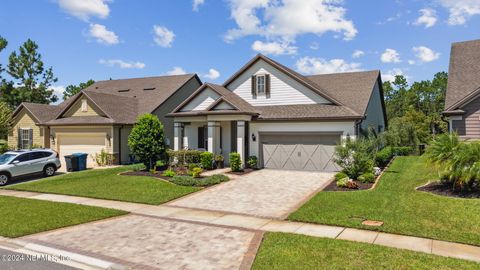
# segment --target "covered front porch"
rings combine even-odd
[[[206,115],[202,116],[174,117],[174,150],[191,149],[211,152],[215,155],[222,155],[227,165],[229,164],[229,154],[233,152],[240,153],[243,166],[249,154],[248,138],[249,126],[251,119],[251,115]]]

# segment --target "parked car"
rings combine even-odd
[[[0,186],[7,184],[7,182],[16,177],[43,173],[46,176],[52,176],[61,166],[58,154],[54,151],[49,149],[35,149],[31,150],[8,151],[0,156]]]

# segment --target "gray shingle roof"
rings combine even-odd
[[[453,43],[451,48],[451,52],[449,70],[448,84],[446,97],[445,110],[449,111],[457,109],[459,105],[463,105],[462,103],[467,102],[471,98],[480,92],[480,40],[474,40],[465,42]]]
[[[139,106],[138,105],[139,103],[137,99],[132,97],[121,96],[91,91],[84,91],[84,94],[94,102],[107,116],[115,121],[115,123],[130,124],[134,124],[138,115]]]
[[[43,124],[52,126],[57,125],[86,125],[84,124],[93,125],[114,124],[115,122],[114,120],[106,117],[98,116],[73,116],[71,117],[55,119],[46,122]]]
[[[282,120],[305,119],[346,119],[361,118],[362,116],[354,112],[350,109],[344,106],[331,105],[323,104],[310,104],[306,105],[292,105],[270,106],[266,106],[254,107],[260,111],[258,118],[260,120]]]

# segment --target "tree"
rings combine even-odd
[[[21,102],[32,102],[46,104],[57,101],[58,97],[53,94],[53,89],[49,89],[52,84],[57,82],[57,78],[54,76],[52,67],[45,69],[41,54],[38,53],[38,45],[33,41],[29,39],[19,48],[19,52],[13,51],[9,57],[7,72],[13,79],[17,80],[15,84],[20,86],[14,88],[10,88],[2,93],[3,100],[7,102],[10,106],[14,107],[18,106]]]
[[[95,81],[91,79],[86,82],[83,82],[78,85],[68,85],[63,93],[63,100],[66,100],[71,97],[75,95],[81,91],[82,90],[88,87],[94,83],[95,83]]]
[[[0,52],[5,49],[8,44],[7,40],[1,36],[0,37]],[[2,78],[2,73],[5,69],[3,68],[1,64],[0,65],[0,81]]]
[[[138,118],[136,123],[131,132],[128,139],[128,144],[131,152],[145,165],[147,170],[154,168],[155,164],[162,156],[165,157],[165,147],[164,140],[163,125],[156,115],[148,114],[144,114]]]
[[[12,112],[8,105],[4,102],[0,102],[0,138],[6,138],[11,128]]]

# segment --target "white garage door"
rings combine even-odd
[[[97,134],[63,134],[59,135],[59,154],[61,158],[62,166],[64,166],[65,162],[64,155],[70,155],[74,153],[88,153],[87,163],[87,167],[91,168],[96,165],[95,160],[95,155],[101,152],[102,149],[105,149],[105,133],[99,133]]]
[[[333,160],[334,150],[336,145],[340,139],[340,135],[324,134],[270,134],[261,136],[263,165],[265,168],[294,170],[317,171],[338,171],[339,169]]]

